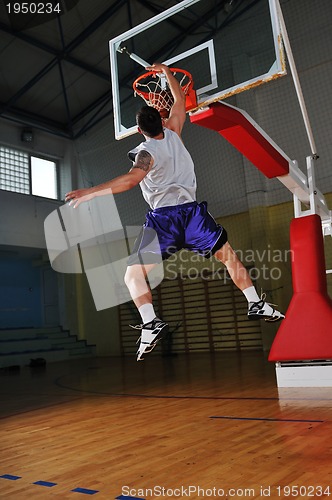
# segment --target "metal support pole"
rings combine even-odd
[[[314,157],[318,158],[317,151],[311,127],[304,98],[295,63],[286,27],[284,19],[279,0],[275,0],[277,9],[281,32],[287,56],[296,91],[302,114],[306,130],[312,153]]]
[[[128,51],[128,50],[125,46],[121,46],[121,44],[117,49],[118,52],[127,54],[129,57],[140,65],[146,68],[147,67],[151,65],[137,55]]]

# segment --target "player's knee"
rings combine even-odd
[[[125,283],[127,287],[129,286],[132,281],[133,277],[133,273],[131,267],[132,266],[128,266],[128,267],[125,273],[124,280]]]
[[[228,260],[229,256],[229,245],[226,243],[214,254],[215,258],[223,263]]]
[[[124,281],[127,287],[128,287],[139,280],[139,279],[143,277],[143,279],[144,279],[142,271],[141,266],[128,266],[124,277]]]
[[[227,241],[221,248],[222,249],[218,250],[215,254],[215,257],[225,265],[227,265],[227,263],[233,262],[237,260],[237,256],[235,252],[231,246]]]

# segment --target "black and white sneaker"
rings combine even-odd
[[[248,317],[250,320],[263,319],[268,322],[274,322],[279,321],[285,318],[284,314],[274,309],[273,305],[269,304],[263,300],[256,302],[249,302]]]
[[[166,336],[169,330],[169,325],[160,319],[156,317],[150,322],[139,326],[138,328],[141,328],[141,336],[138,340],[140,343],[137,353],[137,361],[144,360],[143,355],[146,353],[150,353],[161,339]]]

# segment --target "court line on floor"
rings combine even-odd
[[[324,420],[304,419],[286,419],[280,418],[258,417],[247,417],[227,416],[211,416],[208,418],[215,419],[226,419],[231,420],[252,421],[260,421],[281,422],[287,422],[308,423],[322,423],[326,422]]]
[[[89,495],[93,495],[100,492],[98,491],[100,490],[94,490],[85,488],[77,487],[69,491],[75,493],[79,493]],[[32,484],[38,486],[50,488],[57,486],[58,486],[58,483],[51,482],[47,481],[39,480],[37,481],[30,484]],[[0,476],[0,479],[3,479],[13,481],[17,481],[24,478],[21,477],[23,476],[17,476],[8,474],[4,474]]]
[[[79,487],[78,486],[68,492],[84,494],[91,496],[101,492],[102,491],[85,488]],[[39,480],[29,484],[44,487],[51,488],[60,485],[57,483],[47,481]],[[11,481],[17,481],[24,478],[22,476],[18,476],[9,474],[0,475],[0,479],[3,479]],[[145,500],[140,497],[136,497],[120,495],[120,496],[115,497],[115,500],[119,499],[130,499]]]

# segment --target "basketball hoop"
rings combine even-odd
[[[170,111],[174,101],[172,94],[169,88],[165,74],[154,71],[150,71],[145,73],[136,79],[133,84],[133,88],[135,96],[138,95],[143,98],[147,105],[156,108],[159,112],[166,111]],[[179,83],[186,97],[186,112],[197,106],[196,98],[196,94],[193,88],[193,79],[191,74],[187,70],[176,68],[169,68],[175,77],[178,73],[180,77]]]

